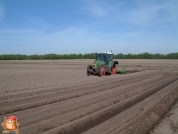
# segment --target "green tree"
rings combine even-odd
[[[116,55],[116,58],[119,59],[124,59],[124,55],[121,53],[120,53]]]
[[[130,54],[127,55],[127,59],[133,59],[133,54],[128,53]]]

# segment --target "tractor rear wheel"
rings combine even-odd
[[[111,75],[115,75],[116,73],[116,67],[111,67]]]
[[[101,67],[99,70],[98,76],[103,77],[101,76],[105,76],[105,67]]]

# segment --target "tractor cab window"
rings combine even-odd
[[[101,54],[97,54],[96,59],[97,60],[104,60],[105,61],[112,60],[112,55],[111,54],[99,53]]]
[[[102,60],[106,59],[106,55],[104,54],[97,54],[96,60]]]
[[[107,58],[108,60],[112,60],[112,55],[111,54],[107,54]]]
[[[102,60],[103,58],[102,54],[97,54],[96,60]]]
[[[103,55],[103,60],[106,61],[107,59],[106,55],[104,53]]]

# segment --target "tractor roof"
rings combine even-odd
[[[114,54],[111,52],[102,52],[100,53],[96,53],[99,54]]]

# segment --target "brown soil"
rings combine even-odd
[[[87,76],[86,71],[87,64],[92,63],[94,60],[51,60],[47,61],[0,61],[0,123],[3,122],[4,118],[11,115],[17,116],[18,120],[20,133],[27,134],[36,134],[40,133],[47,134],[116,134],[147,134],[169,109],[174,104],[178,98],[178,62],[175,60],[119,60],[121,65],[116,68],[124,67],[126,64],[129,72],[127,75],[120,75],[120,74],[101,77],[93,76]],[[4,131],[2,127],[0,127],[0,131]]]
[[[152,129],[149,134],[178,134],[178,102],[177,100],[176,104],[171,107],[170,111],[167,112],[163,119],[161,119],[161,120],[155,127],[154,129],[153,127],[153,131]]]

